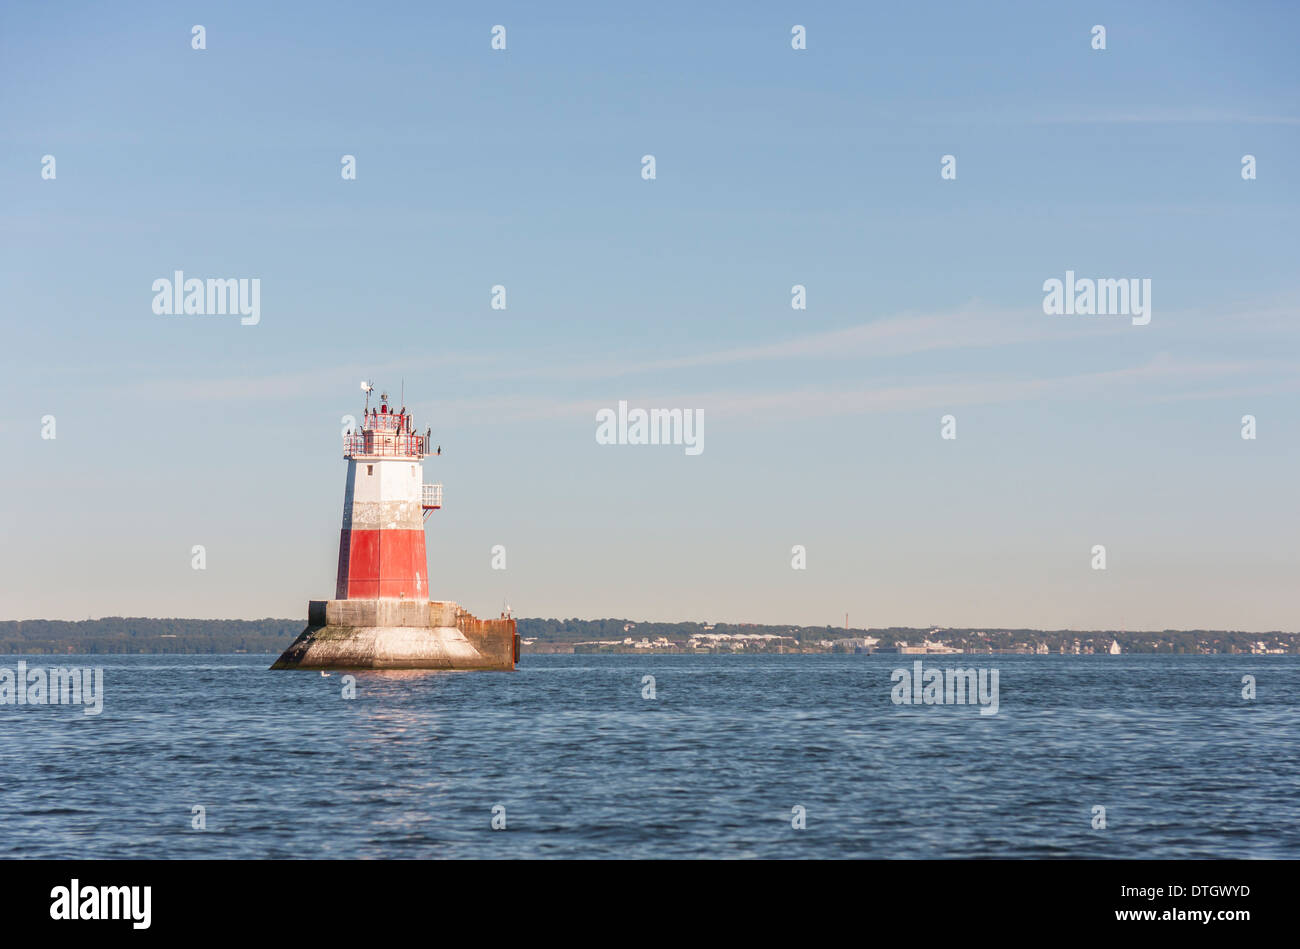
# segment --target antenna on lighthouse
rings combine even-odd
[[[365,413],[368,414],[368,408],[370,393],[372,392],[374,387],[372,383],[364,380],[360,382],[360,389],[366,393]]]

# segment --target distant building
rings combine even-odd
[[[929,654],[949,654],[963,652],[959,648],[945,644],[932,642],[927,639],[923,642],[924,651]]]

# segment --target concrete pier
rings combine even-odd
[[[518,639],[515,619],[480,620],[450,601],[412,601],[397,599],[340,599],[309,602],[307,628],[284,652],[270,669],[445,669],[468,670],[513,669],[518,658]]]

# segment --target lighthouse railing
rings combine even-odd
[[[440,482],[435,484],[422,484],[422,508],[429,509],[441,508],[442,504],[442,496],[443,486]]]
[[[399,413],[381,413],[377,411],[373,411],[365,417],[365,423],[362,427],[366,429],[385,432],[396,432],[401,430],[407,417]]]
[[[345,458],[362,457],[384,457],[421,459],[428,454],[428,440],[425,435],[407,434],[388,434],[368,432],[343,435],[343,453]]]

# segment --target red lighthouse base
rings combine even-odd
[[[389,598],[416,600],[428,600],[427,564],[425,534],[422,527],[418,530],[342,529],[336,593],[337,599],[366,599]]]

